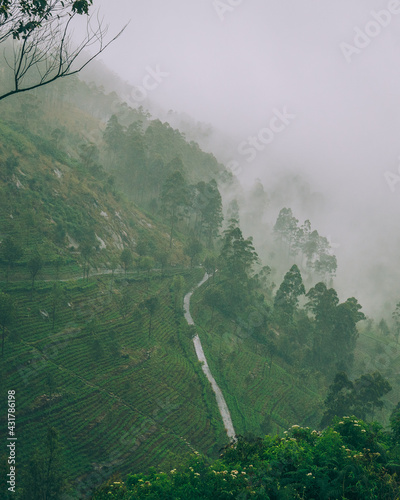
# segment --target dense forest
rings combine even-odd
[[[90,498],[218,499],[233,498],[398,499],[400,494],[400,379],[399,366],[400,303],[389,313],[369,318],[356,297],[341,297],[334,285],[339,262],[329,238],[309,220],[299,221],[293,207],[268,203],[281,195],[257,181],[247,192],[228,167],[200,147],[206,128],[187,119],[181,130],[162,118],[141,105],[133,106],[98,83],[73,75],[0,99],[0,258],[1,416],[0,485],[2,498],[24,500]],[[6,446],[12,412],[16,417],[16,487],[10,490],[10,453]],[[222,416],[220,399],[205,370],[212,373],[235,429],[235,439],[229,439]],[[73,14],[84,15],[91,2],[70,2]],[[5,64],[0,67],[0,88],[6,88],[10,78]],[[23,37],[31,26],[20,24],[8,36]],[[200,360],[195,341],[200,339],[206,361]],[[7,2],[0,2],[0,16],[7,16]],[[263,230],[262,238],[249,232],[257,225]]]

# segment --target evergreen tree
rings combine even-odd
[[[296,246],[296,236],[298,232],[298,220],[294,217],[291,208],[283,208],[280,212],[274,227],[274,231],[278,236],[281,243],[286,242],[288,249],[288,257],[292,251]]]
[[[341,370],[348,370],[352,367],[354,356],[354,352],[358,335],[356,324],[360,321],[365,319],[365,315],[361,312],[360,313],[361,306],[354,297],[347,299],[344,303],[337,305],[336,312],[335,323],[332,334],[332,353],[335,357],[337,368]]]
[[[305,291],[300,271],[297,265],[293,265],[290,270],[286,273],[282,282],[276,294],[274,301],[274,309],[278,316],[284,324],[289,324],[293,319],[294,314],[298,306],[299,296],[304,295]]]
[[[176,224],[187,214],[190,203],[188,187],[184,178],[180,171],[176,171],[170,175],[165,182],[162,191],[161,200],[162,210],[168,221],[170,226],[170,240],[169,244],[171,249]]]
[[[333,363],[332,353],[333,331],[335,326],[337,305],[339,301],[336,291],[332,288],[328,289],[324,283],[320,282],[310,289],[306,296],[309,300],[305,307],[315,315],[315,324],[312,349],[313,361],[317,368],[327,367]]]
[[[248,282],[254,265],[258,260],[258,256],[254,248],[252,238],[244,239],[242,232],[236,220],[231,219],[228,229],[224,231],[223,243],[219,259],[220,267],[223,273],[229,278],[239,281]]]
[[[124,128],[120,124],[116,115],[114,113],[108,121],[103,136],[105,142],[108,150],[114,155],[121,154],[121,149],[123,148],[124,134]]]
[[[223,284],[223,294],[225,299],[222,303],[222,307],[227,311],[235,314],[244,309],[251,299],[252,287],[254,283],[253,274],[253,266],[259,260],[252,241],[251,237],[245,239],[239,226],[237,220],[232,219],[228,228],[224,232],[222,248],[218,260],[218,266],[221,272],[221,277]]]
[[[202,181],[195,186],[196,190],[195,194],[193,207],[195,211],[199,216],[198,224],[199,228],[199,233],[205,235],[209,247],[212,246],[213,239],[217,236],[223,220],[222,209],[222,199],[216,182],[213,178],[208,184]]]

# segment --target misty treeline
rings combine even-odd
[[[207,271],[215,275],[204,296],[205,303],[229,317],[234,318],[242,325],[248,317],[257,318],[257,324],[250,322],[250,329],[272,357],[278,355],[290,364],[306,371],[312,369],[326,373],[328,382],[339,371],[351,372],[358,334],[356,324],[365,318],[356,299],[352,297],[341,303],[335,290],[329,286],[337,268],[337,262],[327,239],[314,230],[307,219],[301,226],[290,208],[283,208],[278,215],[274,228],[274,246],[284,262],[300,260],[307,272],[306,282],[319,281],[306,292],[298,265],[292,264],[275,294],[273,281],[273,266],[262,266],[251,237],[245,238],[233,207],[219,242],[217,238],[222,222],[221,197],[215,180],[193,184],[186,183],[186,178],[194,176],[195,163],[182,161],[188,148],[181,133],[156,120],[147,122],[139,118],[124,128],[114,114],[108,121],[104,136],[110,166],[114,165],[115,175],[121,178],[139,204],[147,205],[156,213],[161,209],[163,219],[168,222],[171,243],[176,229],[192,238],[186,248],[192,262],[197,253],[207,257],[204,263]],[[209,253],[204,254],[193,237],[206,241]],[[303,297],[304,306],[299,308],[299,299]]]
[[[181,267],[201,264],[211,277],[201,291],[200,307],[206,313],[213,336],[221,335],[220,318],[230,323],[235,334],[251,343],[267,360],[265,383],[271,382],[277,365],[303,381],[318,380],[327,393],[320,428],[324,427],[345,414],[371,420],[383,406],[383,397],[392,390],[386,374],[367,368],[362,374],[355,367],[355,354],[359,337],[358,324],[366,320],[356,297],[340,300],[333,284],[337,263],[328,239],[318,233],[307,219],[302,225],[288,206],[281,209],[268,236],[269,260],[261,261],[251,236],[246,235],[240,220],[240,204],[234,200],[224,207],[223,192],[232,185],[232,177],[217,160],[168,124],[152,118],[143,108],[133,109],[120,101],[115,93],[106,94],[104,89],[72,78],[41,90],[15,97],[4,103],[0,132],[5,146],[0,146],[0,208],[2,227],[0,257],[5,281],[20,277],[23,269],[29,274],[29,291],[34,291],[37,278],[44,266],[51,267],[51,278],[58,281],[60,268],[77,270],[87,280],[92,269],[101,266],[112,272],[122,267],[120,282],[129,282],[128,272],[133,270],[150,284],[153,267],[165,269],[173,256]],[[109,302],[117,307],[124,321],[132,314],[136,327],[145,330],[148,341],[153,341],[158,317],[164,306],[155,295],[151,295],[135,308],[127,286]],[[0,324],[2,352],[11,351],[12,327],[19,319],[19,306],[6,292],[0,295]],[[68,298],[54,283],[48,298],[51,326],[53,331]],[[181,275],[171,279],[171,305],[177,317],[182,314],[181,303],[184,285]],[[400,328],[400,302],[390,324],[382,320],[376,328],[385,336],[394,335],[398,339]],[[93,339],[90,350],[93,363],[104,358],[104,347],[96,336],[95,325],[87,323],[87,331]],[[43,459],[32,461],[33,481],[41,477]],[[254,202],[254,220],[260,220],[263,215],[256,202],[265,196],[263,191]],[[393,429],[398,433],[399,408],[392,412]],[[117,356],[116,346],[110,342],[110,355]],[[36,150],[29,145],[34,140]]]
[[[112,115],[108,121],[103,137],[106,151],[105,162],[108,167],[122,181],[121,185],[141,204],[156,212],[165,200],[165,191],[169,189],[167,181],[183,187],[176,196],[182,198],[182,207],[191,205],[194,209],[196,219],[201,225],[204,220],[204,209],[202,215],[198,209],[203,209],[208,200],[212,200],[217,188],[216,183],[205,185],[204,179],[211,180],[221,174],[222,169],[214,157],[201,151],[198,145],[194,142],[188,143],[183,134],[158,120],[149,120],[148,115],[140,110],[132,111],[131,122],[128,126],[123,126],[116,115]],[[195,184],[185,186],[185,181],[189,184],[189,180],[199,181]],[[214,203],[220,204],[220,200]]]
[[[235,314],[240,310],[242,319],[253,308],[261,315],[263,327],[258,326],[253,330],[269,332],[265,341],[270,346],[271,358],[277,352],[292,363],[330,372],[351,368],[357,333],[354,325],[361,318],[356,299],[349,299],[340,305],[335,289],[331,288],[337,265],[336,259],[328,240],[313,229],[309,220],[301,224],[288,206],[280,210],[270,237],[271,259],[267,266],[258,265],[255,273],[250,270],[258,260],[251,240],[244,237],[238,220],[240,207],[235,201],[225,208],[225,232],[221,234],[223,210],[220,186],[230,185],[232,177],[212,155],[204,153],[195,142],[186,142],[184,134],[153,118],[142,108],[133,109],[120,101],[115,93],[107,93],[100,87],[82,82],[73,77],[48,87],[15,98],[5,105],[5,117],[12,115],[15,122],[30,134],[39,135],[42,149],[53,156],[55,161],[72,156],[80,176],[86,176],[91,185],[97,184],[104,193],[112,193],[118,201],[120,188],[138,205],[163,221],[168,231],[168,244],[163,246],[144,236],[133,244],[126,239],[124,246],[138,258],[124,262],[120,250],[114,260],[126,270],[135,262],[137,267],[149,268],[150,262],[142,259],[151,256],[153,264],[164,266],[175,237],[183,238],[184,250],[192,265],[203,261],[211,272],[218,268],[213,294],[207,300],[226,313]],[[84,272],[97,260],[100,244],[93,225],[71,206],[60,206],[60,200],[53,197],[51,203],[61,214],[52,214],[55,222],[50,231],[54,252],[53,262],[59,262],[56,249],[67,245],[69,235],[78,243]],[[36,201],[20,196],[20,190],[15,187],[15,176],[19,168],[19,157],[6,157],[2,171],[3,180],[20,200],[20,210],[26,214],[26,221],[20,226],[17,247],[30,246],[30,240],[36,239],[38,213],[42,209],[37,199],[45,195],[46,175],[38,171],[36,178],[29,181],[29,187],[35,194]],[[65,114],[71,103],[106,122],[102,131],[85,120],[89,128],[85,131],[75,130],[73,126],[80,118],[76,111]],[[17,252],[3,252],[2,259],[8,274],[18,262],[22,249]],[[59,126],[58,113],[64,113],[70,126]],[[275,321],[285,330],[285,335],[273,335]],[[78,194],[70,191],[70,199],[82,204]],[[297,304],[299,297],[308,304],[300,309]],[[395,313],[393,331],[397,332],[399,322]],[[283,281],[276,268],[285,268]],[[277,278],[283,282],[275,292]],[[34,212],[28,210],[32,203],[37,207]],[[96,202],[87,197],[87,203]]]
[[[280,212],[274,227],[274,231],[279,237],[280,250],[287,253],[287,258],[295,261],[299,259],[303,263],[307,273],[307,280],[312,279],[312,275],[314,274],[324,281],[329,281],[334,277],[337,267],[337,261],[327,238],[320,235],[317,230],[312,230],[311,221],[307,220],[299,227],[299,221],[294,216],[291,209],[284,207]]]
[[[288,343],[280,349],[288,359],[301,359],[304,367],[311,361],[313,366],[322,368],[330,352],[330,363],[339,369],[347,367],[353,351],[355,334],[350,322],[339,321],[338,316],[353,307],[353,302],[337,303],[337,294],[332,287],[337,261],[328,239],[318,233],[307,220],[301,224],[288,206],[280,210],[268,240],[270,259],[265,267],[257,264],[257,272],[252,275],[242,261],[246,274],[234,267],[251,251],[250,246],[240,250],[245,241],[239,222],[240,205],[234,199],[228,207],[223,207],[221,193],[232,185],[232,175],[210,154],[204,153],[194,141],[187,142],[183,133],[156,119],[140,106],[135,109],[120,101],[115,91],[107,93],[103,88],[71,77],[39,90],[11,98],[3,103],[4,118],[36,140],[42,151],[51,156],[55,162],[69,158],[82,179],[87,179],[88,185],[120,201],[120,189],[138,205],[163,221],[168,233],[168,244],[159,244],[144,236],[134,243],[125,238],[122,244],[138,257],[153,257],[157,265],[163,266],[175,238],[182,239],[185,252],[191,265],[201,262],[215,263],[220,281],[225,273],[227,293],[222,286],[217,291],[221,310],[235,311],[235,297],[240,297],[241,307],[247,305],[262,311],[261,315],[267,317],[267,310],[275,310],[275,316],[286,322],[286,335],[268,342]],[[32,197],[21,196],[21,190],[16,185],[16,176],[21,168],[19,156],[5,156],[1,175],[5,182],[4,211],[8,210],[13,198],[17,197],[23,220],[14,236],[20,249],[38,239],[38,222],[43,206],[40,199],[53,207],[52,217],[55,223],[45,230],[52,240],[53,255],[47,259],[59,266],[58,249],[71,245],[70,237],[79,244],[82,264],[87,268],[98,259],[100,246],[93,223],[86,218],[84,212],[91,203],[98,204],[96,197],[69,190],[68,196],[72,203],[61,205],[60,197],[49,197],[44,188],[49,182],[49,175],[39,170],[33,179],[22,179],[29,187]],[[274,281],[280,283],[293,264],[301,270],[304,287],[317,290],[315,295],[324,300],[329,296],[331,307],[327,311],[326,324],[310,319],[317,309],[293,307],[293,294],[280,289],[276,294]],[[392,325],[381,320],[380,327],[399,337],[399,306],[394,313]],[[253,195],[254,219],[260,221],[263,209],[258,201],[265,196],[264,192]],[[19,250],[10,259],[4,255],[2,259],[8,273],[18,262]],[[102,129],[79,113],[78,109],[104,122]],[[240,258],[234,254],[234,266],[226,263],[231,257],[228,242],[241,254]],[[254,294],[263,287],[264,304],[261,308]],[[117,262],[127,270],[118,249]],[[231,275],[224,271],[224,265],[231,265]],[[341,367],[339,361],[341,351],[346,353]],[[283,311],[282,304],[290,304],[291,310]],[[220,234],[225,213],[225,233]],[[60,115],[65,117],[65,125],[60,125]],[[74,123],[85,125],[84,129],[74,127]],[[236,226],[230,226],[230,219],[237,220]],[[83,212],[78,212],[75,206],[82,205]],[[318,337],[317,331],[323,331],[324,337]],[[46,251],[38,250],[45,257],[50,247]],[[32,251],[23,254],[31,259]],[[337,336],[337,347],[331,350]],[[350,333],[337,335],[338,330]],[[108,256],[106,260],[109,266],[112,259]],[[303,302],[309,298],[300,294]],[[289,286],[286,278],[282,282]]]
[[[215,262],[215,267],[218,271],[204,293],[204,301],[212,310],[216,309],[222,314],[235,319],[238,327],[246,331],[269,352],[271,357],[278,355],[291,365],[299,367],[305,372],[312,368],[332,377],[338,371],[347,371],[352,369],[355,349],[358,335],[356,324],[365,317],[357,300],[352,297],[341,303],[335,290],[321,281],[306,291],[299,267],[294,264],[285,275],[275,294],[269,266],[261,266],[251,238],[245,239],[236,221],[232,219],[229,226],[223,233],[221,248]],[[213,267],[208,260],[209,271],[213,271]],[[301,298],[304,306],[298,306]]]

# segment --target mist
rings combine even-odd
[[[400,298],[399,272],[396,261],[400,232],[395,222],[400,208],[400,145],[397,138],[400,125],[400,79],[399,52],[400,2],[363,0],[327,2],[308,0],[301,2],[252,0],[199,1],[193,0],[148,1],[116,0],[110,2],[95,0],[94,4],[114,33],[130,20],[123,34],[102,54],[101,61],[130,86],[123,97],[130,105],[150,105],[152,113],[178,127],[183,118],[189,116],[193,123],[209,124],[211,133],[194,139],[233,171],[242,187],[236,192],[225,193],[226,198],[240,197],[243,229],[246,234],[254,236],[259,254],[266,260],[268,255],[263,230],[272,227],[281,208],[289,205],[300,222],[310,218],[313,227],[332,242],[338,261],[338,269],[334,284],[343,300],[350,296],[357,297],[367,314],[389,315]],[[251,223],[249,193],[257,178],[263,185],[270,201],[262,218],[262,225]]]

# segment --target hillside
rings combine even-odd
[[[158,214],[144,213],[121,192],[101,165],[88,162],[81,142],[74,142],[79,130],[84,134],[89,127],[101,129],[101,121],[76,107],[62,105],[63,148],[60,133],[51,134],[51,110],[58,109],[59,102],[53,102],[40,118],[24,121],[25,115],[15,114],[15,106],[23,106],[16,97],[13,104],[4,103],[3,120],[0,124],[0,188],[1,290],[13,299],[16,319],[7,331],[1,365],[2,409],[9,387],[15,387],[18,404],[18,434],[22,443],[19,449],[18,462],[20,492],[27,487],[28,473],[46,450],[46,430],[50,426],[58,431],[60,452],[60,474],[73,495],[85,495],[108,478],[113,471],[147,470],[153,464],[167,464],[195,450],[214,456],[226,441],[210,387],[206,383],[196,360],[190,336],[182,317],[180,304],[184,293],[197,282],[203,271],[189,268],[190,259],[183,252],[185,240],[177,236],[170,247],[168,228]],[[121,254],[126,248],[132,256],[125,272]],[[33,278],[30,263],[40,257],[40,268]],[[157,298],[156,313],[150,312],[146,303]]]
[[[240,225],[240,206],[232,194],[223,199],[220,193],[236,189],[236,179],[212,156],[167,123],[153,118],[142,108],[131,109],[115,95],[73,78],[47,88],[3,102],[0,126],[0,306],[5,335],[0,375],[2,381],[1,422],[5,429],[6,390],[17,390],[18,497],[27,500],[34,490],[40,499],[40,483],[52,486],[54,499],[62,489],[71,498],[85,498],[116,474],[148,474],[152,467],[167,471],[187,462],[194,452],[209,464],[229,442],[213,392],[196,357],[192,339],[197,331],[212,373],[225,398],[237,435],[246,436],[282,435],[291,424],[320,429],[324,418],[340,410],[326,406],[338,372],[345,371],[356,385],[358,378],[379,370],[392,386],[376,377],[377,398],[362,404],[353,393],[339,393],[339,406],[387,424],[400,396],[396,367],[398,356],[392,328],[383,333],[359,311],[362,307],[353,296],[341,303],[332,285],[337,264],[327,239],[311,228],[310,220],[299,225],[290,208],[282,208],[274,229],[265,234],[263,253],[271,256],[271,262],[261,262],[251,237],[244,238]],[[183,296],[201,281],[205,270],[212,277],[192,295],[191,312],[196,327],[189,328],[183,316]],[[253,193],[253,205],[246,217],[260,222],[267,195],[263,189]],[[2,471],[7,470],[6,454],[2,456]]]

